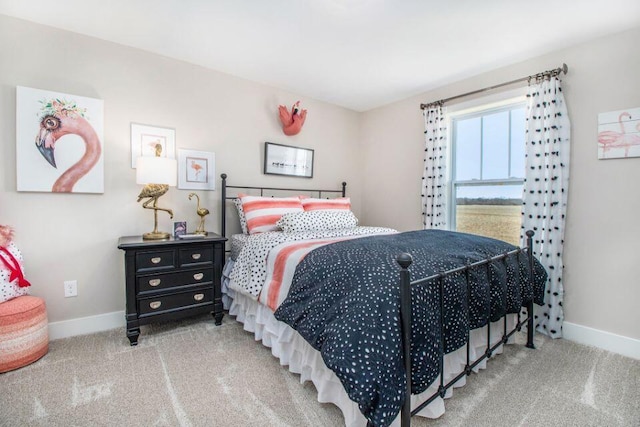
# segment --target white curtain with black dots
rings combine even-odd
[[[425,123],[425,146],[424,169],[422,181],[422,205],[423,225],[424,229],[446,229],[446,160],[447,138],[447,126],[442,105],[435,104],[425,108],[423,112]]]
[[[530,84],[527,97],[526,142],[526,169],[523,196],[522,223],[521,240],[526,244],[525,230],[531,230],[535,232],[532,249],[534,254],[546,268],[548,275],[545,293],[545,304],[542,308],[536,307],[535,325],[537,330],[555,338],[562,337],[563,311],[563,245],[568,188],[570,144],[570,123],[559,79],[556,76],[540,80]]]

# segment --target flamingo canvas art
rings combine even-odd
[[[17,87],[17,115],[16,143],[17,191],[24,191],[75,193],[104,193],[103,138],[103,100],[25,87]]]
[[[598,159],[606,159],[636,157],[640,157],[640,108],[629,109],[609,112],[599,114],[598,121]]]

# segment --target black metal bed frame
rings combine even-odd
[[[231,196],[227,196],[227,189],[231,188],[239,190],[260,190],[260,196],[264,196],[264,191],[289,191],[293,192],[316,193],[318,194],[318,198],[322,198],[322,193],[339,194],[345,198],[347,182],[342,182],[341,186],[342,186],[341,190],[306,189],[269,187],[247,186],[241,186],[229,185],[226,183],[227,175],[228,174],[224,173],[220,175],[222,180],[221,191],[221,235],[226,238],[226,201],[235,199],[238,195]]]
[[[534,266],[534,260],[532,250],[533,231],[526,231],[527,246],[507,252],[421,279],[411,281],[408,269],[413,260],[410,254],[404,253],[398,256],[397,261],[401,268],[400,281],[402,340],[402,350],[407,386],[405,392],[405,401],[401,411],[401,427],[410,427],[410,419],[438,397],[444,398],[447,390],[462,378],[471,374],[473,369],[483,361],[490,358],[496,349],[507,343],[510,337],[521,330],[526,322],[527,328],[527,340],[526,347],[535,349],[533,341],[534,329],[533,299],[526,304],[527,314],[525,318],[521,319],[520,309],[517,313],[517,323],[511,331],[507,331],[507,313],[502,317],[503,323],[503,334],[501,340],[491,346],[491,320],[486,325],[487,347],[484,354],[474,361],[470,360],[470,338],[471,330],[467,330],[466,345],[466,364],[463,371],[445,384],[444,379],[444,279],[449,276],[462,273],[466,274],[467,292],[467,299],[470,300],[471,290],[469,276],[471,270],[485,265],[488,271],[490,263],[502,261],[506,262],[507,258],[525,252],[528,258],[530,273],[528,283],[532,286]],[[410,351],[411,343],[411,286],[430,285],[437,282],[439,299],[440,317],[440,383],[437,391],[412,411],[411,407],[411,355]],[[507,306],[505,291],[504,296],[504,306]],[[469,311],[466,319],[470,318]]]
[[[451,380],[445,384],[444,379],[444,279],[451,275],[463,273],[468,277],[472,269],[484,266],[488,269],[491,262],[505,261],[508,257],[525,253],[528,258],[530,272],[529,280],[532,285],[534,266],[534,259],[532,249],[532,244],[534,232],[530,230],[526,232],[528,246],[520,248],[470,264],[430,276],[412,281],[408,269],[412,262],[411,254],[403,253],[397,257],[397,261],[400,266],[400,307],[402,352],[407,384],[405,392],[405,401],[400,413],[402,427],[410,427],[410,418],[439,397],[444,398],[447,390],[462,378],[471,374],[474,368],[485,360],[490,358],[495,350],[508,342],[509,338],[517,332],[521,331],[523,326],[527,325],[527,338],[526,347],[533,349],[534,326],[533,299],[526,306],[527,314],[523,319],[519,310],[517,314],[517,322],[512,330],[507,331],[507,313],[502,317],[503,323],[503,334],[501,339],[492,346],[491,341],[491,321],[487,322],[487,347],[483,355],[474,361],[470,361],[470,329],[467,333],[466,344],[466,352],[467,360],[463,371],[458,374]],[[440,380],[438,390],[412,411],[411,407],[411,359],[410,355],[411,339],[411,286],[430,285],[437,282],[438,289],[440,313]],[[346,182],[342,182],[342,190],[327,190],[248,186],[233,186],[226,183],[227,175],[222,173],[221,205],[221,233],[224,237],[226,233],[226,202],[238,196],[227,196],[227,189],[231,188],[239,190],[259,190],[262,197],[265,191],[286,191],[312,193],[318,193],[318,197],[322,198],[323,193],[346,195]],[[467,279],[467,295],[470,299],[470,285]],[[506,308],[506,292],[504,296]],[[468,320],[471,314],[467,313]]]

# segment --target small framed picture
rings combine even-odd
[[[283,175],[311,178],[313,177],[313,166],[314,150],[304,148],[282,145],[269,142],[265,142],[264,165],[264,174]]]
[[[178,238],[179,236],[184,235],[187,233],[187,225],[186,221],[179,221],[173,223],[174,234],[174,238]]]
[[[136,169],[136,159],[140,157],[155,156],[158,149],[160,150],[160,157],[175,158],[175,130],[170,128],[147,125],[135,123],[131,123],[131,156],[132,168]]]
[[[613,111],[598,114],[598,159],[614,159],[640,157],[640,107],[636,107],[623,110]]]
[[[183,149],[178,149],[178,189],[201,190],[215,190],[215,154],[211,152],[189,150]]]

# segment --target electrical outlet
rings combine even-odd
[[[75,280],[72,280],[68,281],[64,281],[64,291],[65,297],[76,297],[77,295],[77,281]]]

